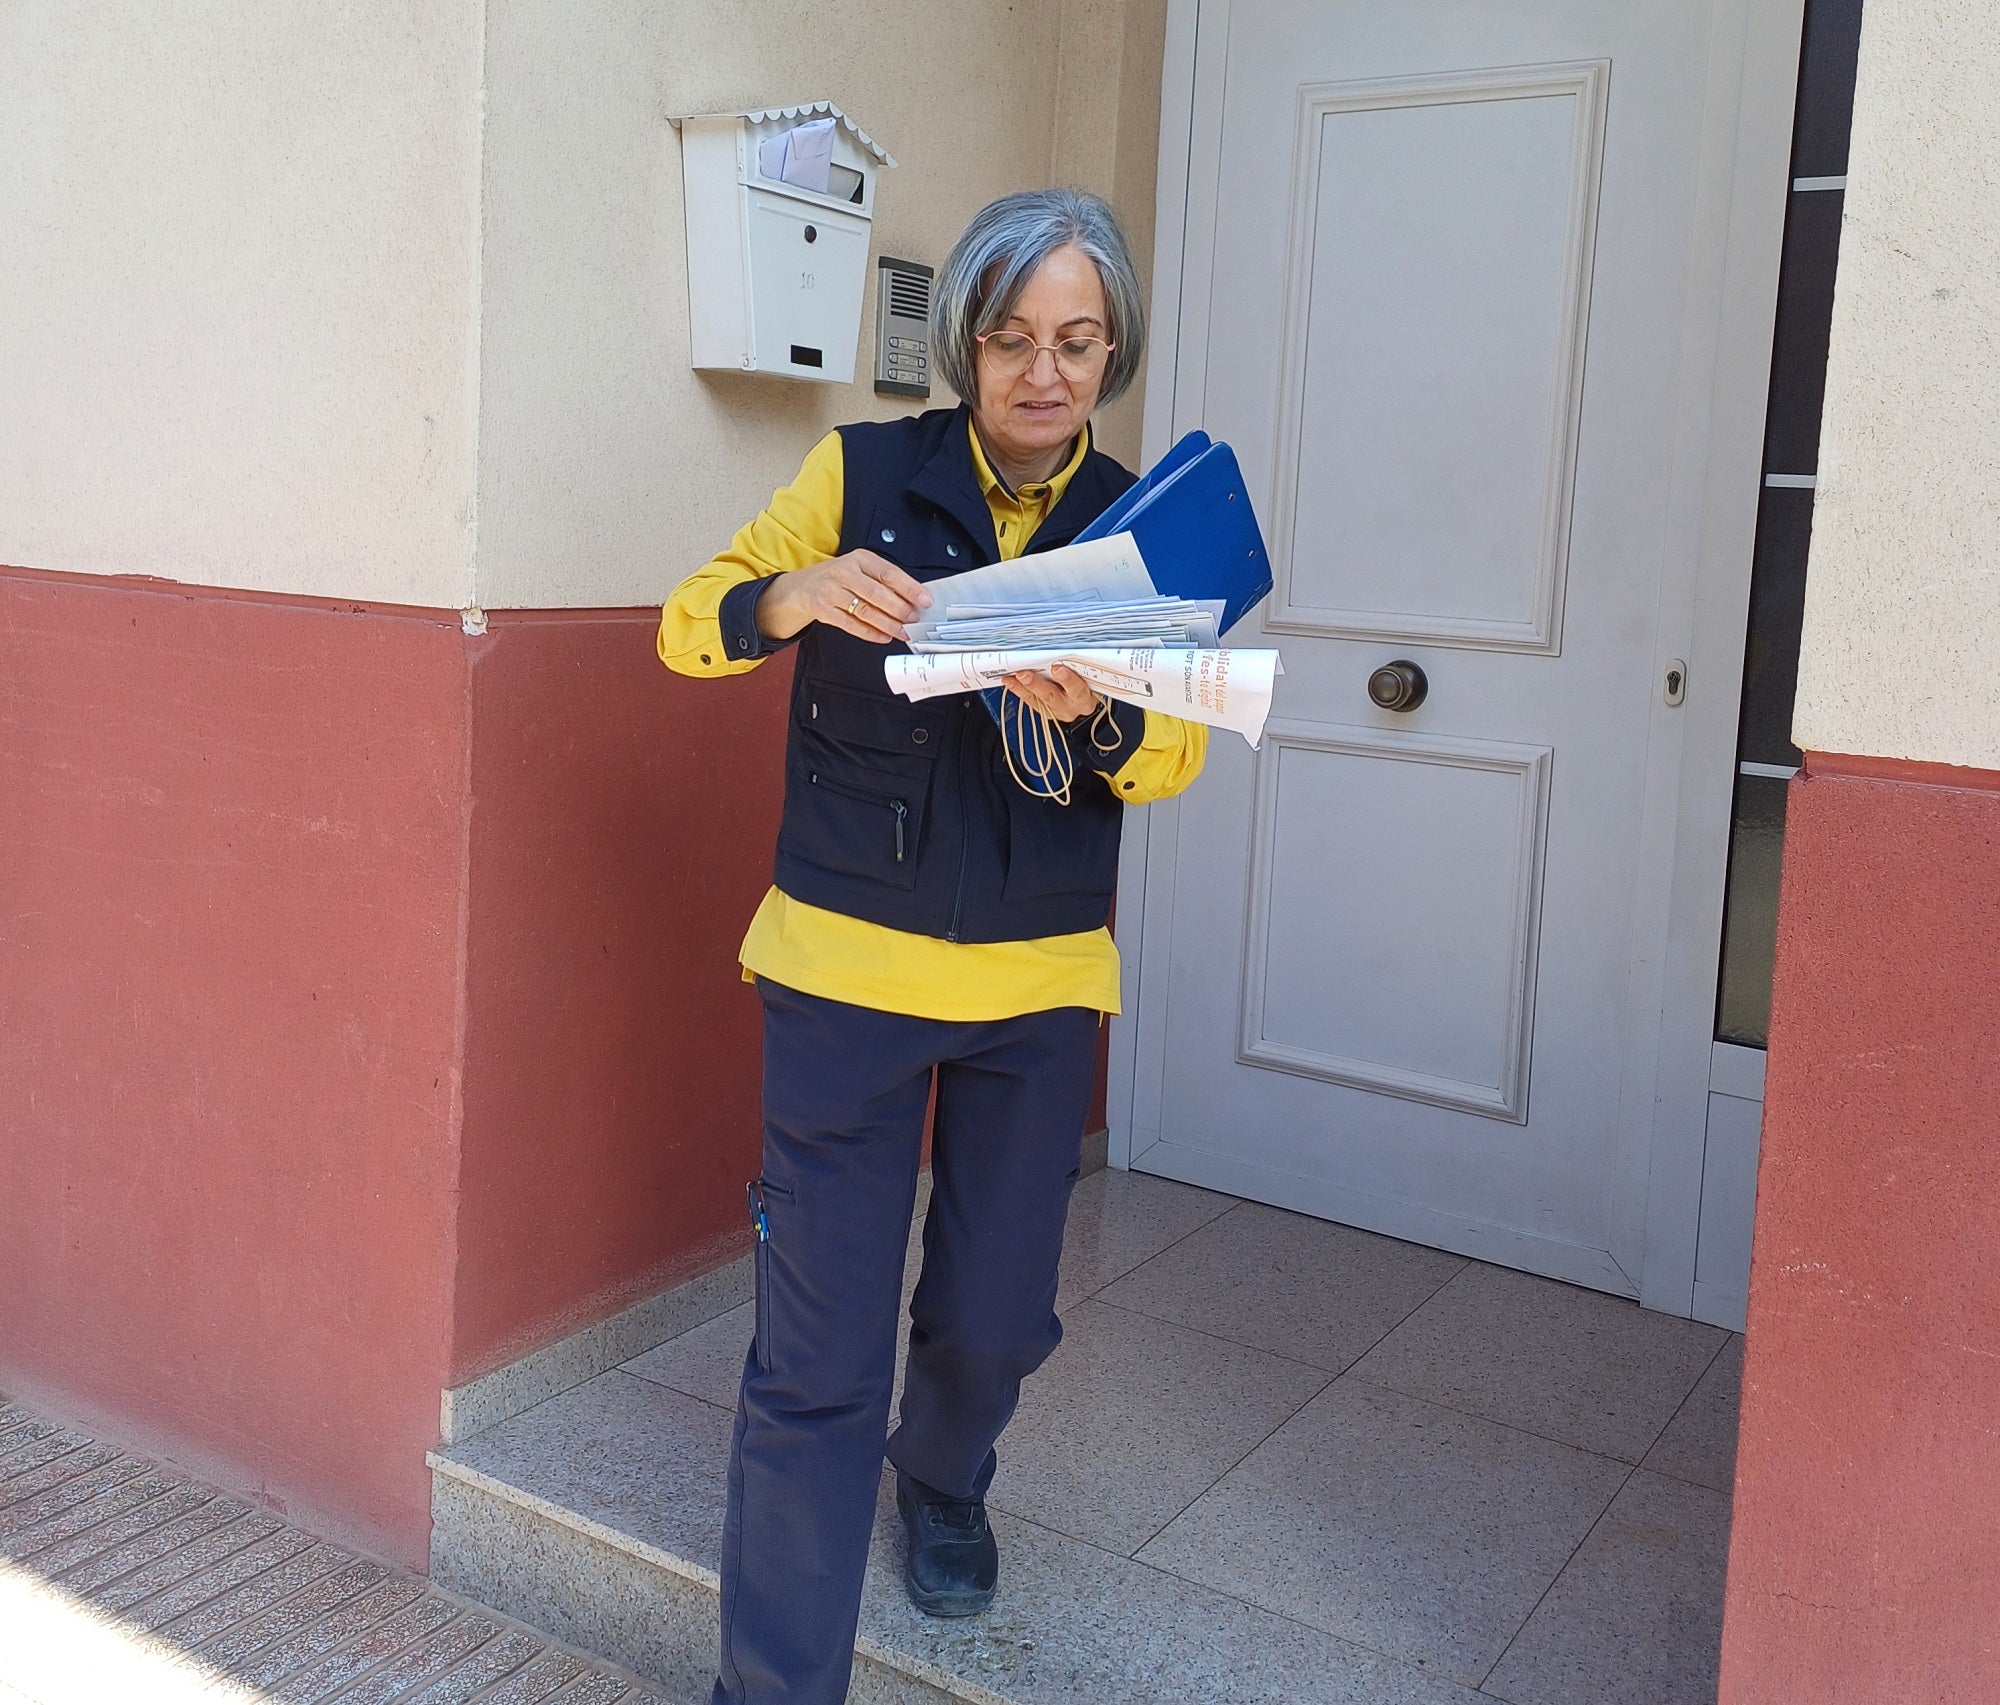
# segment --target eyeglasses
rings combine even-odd
[[[1046,346],[1024,334],[1005,330],[978,335],[976,341],[987,362],[999,377],[1016,378],[1029,371],[1041,349],[1051,351],[1059,376],[1071,382],[1087,382],[1100,376],[1115,345],[1100,338],[1088,336],[1067,338]]]

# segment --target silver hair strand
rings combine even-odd
[[[1144,355],[1145,325],[1143,293],[1125,238],[1109,205],[1096,195],[1065,188],[1012,193],[991,203],[974,216],[954,246],[941,271],[934,296],[933,323],[937,370],[956,394],[970,402],[977,399],[977,337],[1005,323],[1035,270],[1058,248],[1072,245],[1095,262],[1105,291],[1108,323],[1105,339],[1114,345],[1100,389],[1099,403],[1111,403],[1132,384]]]

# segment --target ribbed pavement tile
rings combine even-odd
[[[352,1561],[348,1554],[323,1544],[313,1544],[271,1569],[165,1623],[146,1623],[188,1650],[197,1650],[223,1633]]]
[[[58,1542],[45,1545],[33,1544],[39,1529],[20,1537],[23,1543],[15,1556],[31,1560],[34,1571],[45,1578],[54,1578],[107,1551],[137,1540],[157,1528],[203,1507],[213,1496],[205,1489],[169,1482],[159,1494],[133,1503],[119,1513],[69,1534]],[[120,1493],[114,1491],[104,1502],[117,1501]]]
[[[0,1539],[0,1557],[24,1560],[41,1556],[124,1515],[141,1509],[180,1489],[180,1482],[150,1469],[130,1479],[119,1482],[88,1501],[71,1506],[45,1521]]]
[[[524,1666],[541,1648],[538,1641],[516,1631],[504,1630],[449,1672],[397,1705],[464,1705],[483,1689]],[[479,1705],[488,1705],[483,1697]]]
[[[356,1559],[225,1631],[199,1648],[200,1655],[213,1665],[233,1672],[245,1666],[249,1659],[368,1590],[389,1573],[384,1565]]]
[[[128,1622],[143,1630],[158,1628],[200,1610],[209,1615],[223,1602],[234,1602],[233,1594],[296,1556],[314,1549],[311,1537],[290,1529],[281,1529],[185,1579],[174,1583],[129,1606]]]
[[[632,1699],[633,1690],[628,1682],[617,1676],[605,1673],[593,1673],[584,1676],[555,1698],[555,1705],[624,1705],[641,1705],[640,1701]]]
[[[68,1454],[37,1469],[0,1484],[0,1514],[4,1514],[36,1500],[45,1493],[59,1488],[103,1465],[119,1460],[122,1454],[107,1447],[94,1446]],[[152,1466],[140,1461],[139,1468],[148,1469]]]
[[[0,1423],[0,1462],[21,1448],[52,1435],[61,1430],[57,1423],[31,1416],[19,1411],[10,1411],[8,1417]]]
[[[108,1449],[95,1449],[75,1454],[92,1459],[87,1465],[0,1508],[0,1541],[38,1525],[61,1513],[147,1471],[145,1463]],[[4,1543],[0,1543],[0,1555],[6,1554]]]
[[[67,1590],[88,1595],[125,1575],[168,1556],[191,1543],[250,1514],[248,1508],[232,1499],[213,1498],[186,1512],[157,1524],[130,1540],[115,1540],[95,1550],[87,1559],[64,1570],[51,1571]]]
[[[458,1606],[436,1597],[423,1597],[347,1644],[286,1678],[277,1696],[283,1702],[307,1702],[327,1698],[444,1626],[457,1614]]]
[[[78,1615],[109,1615],[138,1642],[131,1649],[141,1664],[158,1662],[162,1681],[204,1666],[232,1698],[254,1696],[278,1705],[668,1705],[662,1696],[610,1666],[554,1645],[537,1632],[440,1593],[418,1577],[312,1538],[264,1512],[0,1399],[0,1560],[91,1607]],[[10,1664],[8,1643],[0,1637],[0,1705],[39,1705]]]
[[[558,1650],[547,1650],[525,1667],[508,1677],[479,1701],[479,1705],[541,1705],[568,1683],[583,1673],[586,1665],[572,1654]]]
[[[92,1443],[84,1435],[62,1428],[49,1433],[17,1448],[0,1455],[0,1488],[21,1476],[42,1468],[80,1449],[86,1448]]]
[[[476,1613],[466,1612],[421,1644],[401,1654],[341,1695],[342,1705],[397,1705],[408,1693],[455,1664],[501,1633],[498,1624]]]
[[[276,1519],[252,1513],[200,1536],[157,1558],[105,1582],[88,1593],[93,1603],[107,1610],[123,1610],[203,1571],[280,1530]]]
[[[234,1671],[235,1679],[251,1687],[269,1688],[390,1619],[423,1593],[419,1582],[392,1576],[246,1661]]]

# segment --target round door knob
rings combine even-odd
[[[1386,710],[1403,712],[1412,711],[1424,702],[1428,689],[1427,677],[1420,665],[1407,659],[1396,659],[1373,671],[1368,681],[1368,693],[1374,704]]]

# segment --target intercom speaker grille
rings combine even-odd
[[[928,322],[931,310],[931,282],[929,278],[898,271],[890,273],[891,312],[899,317]]]
[[[934,274],[929,266],[884,256],[878,259],[876,391],[881,394],[920,399],[929,397],[932,349],[930,320]]]

